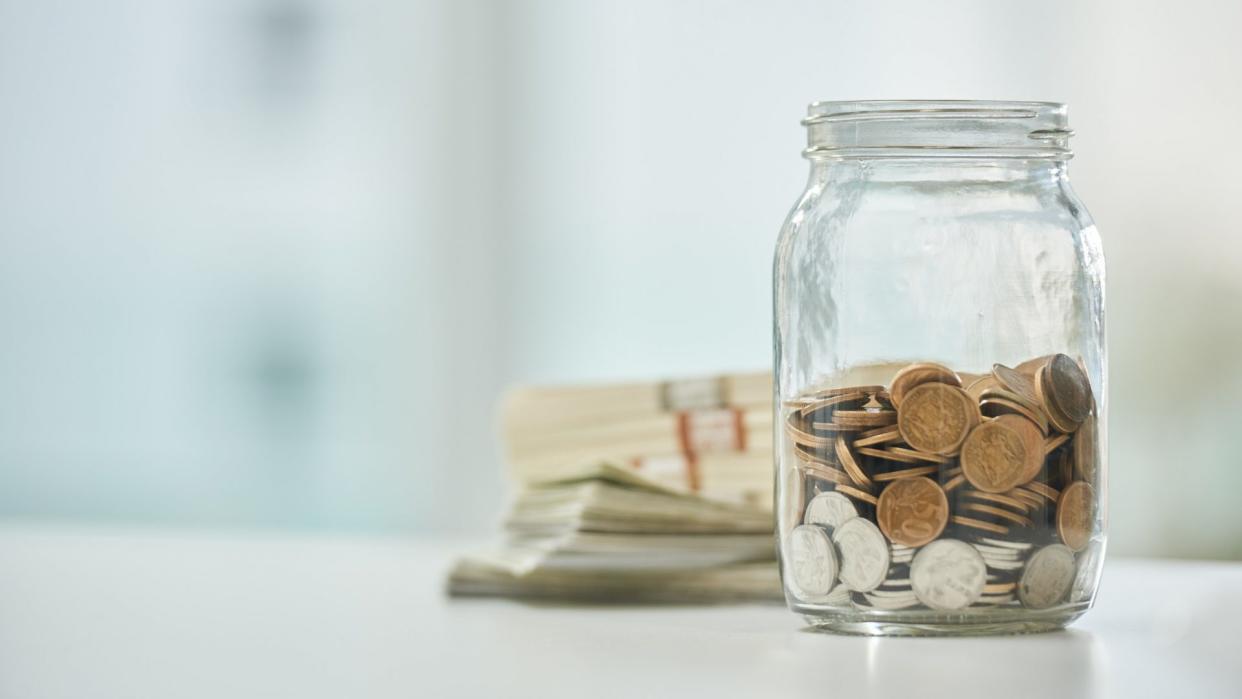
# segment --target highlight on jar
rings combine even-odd
[[[994,364],[988,373],[967,373],[933,362],[918,362],[899,367],[869,367],[852,375],[891,376],[887,384],[835,385],[810,390],[782,404],[784,440],[780,455],[787,496],[781,504],[782,576],[792,605],[809,613],[937,610],[966,618],[1008,608],[1044,610],[1091,601],[1103,546],[1101,463],[1094,394],[1083,363],[1062,353],[1010,365]]]

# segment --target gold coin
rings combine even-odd
[[[1033,378],[1037,370],[1048,363],[1052,359],[1054,355],[1046,355],[1035,358],[1022,362],[1015,366],[1015,370]]]
[[[942,477],[950,478],[961,474],[961,470],[960,466],[955,466],[942,470]]]
[[[1062,433],[1047,439],[1044,444],[1043,450],[1045,455],[1051,454],[1054,451],[1067,441],[1071,437],[1067,434]]]
[[[832,414],[832,420],[835,424],[871,428],[890,425],[895,423],[897,418],[897,412],[889,410],[838,410]]]
[[[880,529],[891,542],[911,547],[922,546],[938,537],[947,524],[949,515],[949,504],[944,492],[936,483],[924,477],[902,479],[888,485],[877,500],[877,518]]]
[[[1006,496],[1021,501],[1027,505],[1029,509],[1037,509],[1044,506],[1045,500],[1038,495],[1024,488],[1016,488],[1003,494]]]
[[[951,369],[942,365],[934,363],[913,363],[899,370],[890,382],[889,394],[894,405],[899,407],[908,393],[917,386],[931,382],[935,382],[958,387],[962,385],[960,377]]]
[[[836,488],[837,491],[855,499],[874,505],[878,505],[878,498],[869,493],[851,486],[843,484],[839,484]]]
[[[1091,485],[1083,481],[1076,481],[1064,490],[1057,501],[1056,524],[1058,534],[1065,545],[1075,552],[1085,549],[1090,540],[1095,516],[1096,503],[1094,490]]]
[[[790,424],[786,424],[785,430],[791,439],[798,445],[817,447],[832,447],[835,443],[835,437],[827,436],[819,436],[804,431]]]
[[[884,386],[874,385],[864,385],[860,386],[856,386],[829,388],[819,389],[809,393],[808,397],[814,400],[825,399],[840,395],[853,393],[870,394],[883,390]]]
[[[1043,411],[1042,406],[1000,386],[993,386],[981,392],[979,398],[980,402],[998,400],[1016,404],[1037,415]]]
[[[816,462],[835,467],[839,465],[835,461],[832,453],[825,449],[822,453],[818,450],[814,450],[798,445],[794,445],[794,453],[801,459],[805,461]]]
[[[946,481],[942,487],[945,492],[950,492],[963,485],[966,481],[965,476],[959,473]]]
[[[1018,402],[1030,406],[1038,406],[1040,402],[1032,378],[1016,370],[1001,364],[994,364],[992,373],[1001,386],[1019,398]]]
[[[888,426],[879,431],[870,434],[865,432],[861,434],[853,443],[855,447],[864,447],[898,441],[902,438],[899,431],[896,427]]]
[[[898,446],[890,446],[888,449],[889,453],[918,461],[930,462],[937,464],[944,464],[951,463],[952,459],[938,455]]]
[[[961,464],[965,477],[975,488],[988,492],[1006,492],[1019,484],[1026,469],[1027,459],[1027,448],[1022,436],[1012,428],[995,421],[988,421],[975,428],[966,439],[961,451]]]
[[[847,485],[851,483],[848,475],[838,469],[818,463],[810,462],[803,462],[799,468],[806,475],[839,484],[843,484]]]
[[[1060,496],[1060,492],[1048,485],[1039,481],[1031,481],[1022,487],[1041,496],[1050,501],[1054,502],[1058,500]]]
[[[1063,487],[1074,481],[1074,462],[1072,453],[1068,450],[1064,450],[1056,454],[1056,468],[1057,482]]]
[[[1005,505],[1014,509],[1026,512],[1033,508],[1030,502],[1020,499],[1012,495],[1013,491],[1003,494],[985,492],[985,491],[971,490],[964,491],[962,495],[969,498],[987,501]]]
[[[1034,525],[1031,520],[1023,516],[996,506],[972,502],[968,502],[961,505],[962,509],[992,515],[1006,520],[1023,527],[1030,527]]]
[[[1049,422],[1050,426],[1058,431],[1065,433],[1071,433],[1076,429],[1077,424],[1064,415],[1052,400],[1050,394],[1048,374],[1048,366],[1038,368],[1035,379],[1035,384]]]
[[[999,382],[990,374],[981,377],[965,385],[965,389],[969,395],[977,401],[981,400],[981,395],[985,392],[999,386]]]
[[[961,382],[961,386],[965,388],[970,386],[974,382],[988,375],[986,374],[978,374],[958,371],[957,374]]]
[[[888,450],[871,447],[859,447],[855,450],[860,454],[896,462],[918,464],[920,460],[905,456],[895,454]]]
[[[1017,585],[1016,582],[1009,582],[1005,583],[997,583],[985,584],[984,589],[984,594],[1004,594],[1012,592],[1016,589]]]
[[[1029,481],[1037,476],[1044,466],[1044,438],[1037,425],[1026,418],[1015,414],[1005,414],[995,417],[994,421],[1007,426],[1014,430],[1022,437],[1026,451],[1026,459],[1024,469],[1016,486]]]
[[[1075,361],[1065,354],[1056,354],[1044,369],[1044,379],[1049,396],[1059,412],[1075,424],[1083,422],[1089,414],[1093,405],[1091,386],[1085,371]]]
[[[862,430],[863,426],[857,425],[843,424],[832,422],[813,422],[811,425],[814,430],[818,431],[831,432],[835,433],[840,432],[856,432]]]
[[[980,419],[978,407],[974,400],[960,388],[941,383],[925,383],[910,390],[902,401],[898,411],[898,426],[903,439],[915,450],[945,455],[953,455],[959,451],[967,435]]]
[[[994,417],[1004,414],[1016,414],[1031,420],[1045,435],[1048,431],[1048,419],[1042,410],[1033,411],[1028,407],[1004,398],[985,398],[980,401],[980,410],[983,415]]]
[[[957,524],[1001,535],[1007,535],[1009,531],[1008,527],[1001,525],[969,517],[956,515],[951,517],[951,521]]]
[[[872,484],[870,480],[861,469],[854,458],[843,436],[838,436],[835,445],[835,453],[838,460],[846,472],[857,485],[869,489]]]
[[[804,417],[816,411],[846,403],[858,403],[860,406],[867,397],[867,394],[859,392],[853,392],[851,393],[845,393],[820,399],[801,405],[800,412]]]
[[[872,474],[872,480],[879,482],[889,481],[912,477],[923,476],[933,474],[937,471],[937,467],[933,466],[923,466],[882,473]]]
[[[1074,464],[1074,469],[1079,478],[1089,483],[1094,483],[1096,479],[1097,451],[1098,436],[1097,431],[1097,419],[1095,415],[1090,415],[1080,426],[1075,434],[1072,449]]]

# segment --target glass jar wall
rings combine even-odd
[[[777,513],[782,576],[789,606],[816,627],[843,632],[891,634],[1024,632],[1060,628],[1082,614],[1094,599],[1105,543],[1106,353],[1104,331],[1104,265],[1099,236],[1067,178],[1069,132],[1065,106],[1046,102],[834,102],[811,104],[807,120],[811,174],[779,237],[774,265]]]

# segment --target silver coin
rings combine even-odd
[[[912,562],[910,576],[913,590],[919,599],[930,608],[942,610],[952,610],[967,607],[979,599],[986,583],[986,565],[981,555],[970,545],[962,541],[953,539],[939,539],[928,544],[920,550]]]
[[[1077,555],[1077,573],[1071,588],[1070,600],[1074,602],[1085,601],[1093,595],[1098,584],[1100,573],[1100,562],[1104,549],[1104,544],[1097,539],[1088,544],[1088,548]]]
[[[1015,549],[1011,549],[989,546],[981,544],[972,544],[976,550],[980,552],[986,559],[990,558],[1010,560],[1015,560],[1020,557],[1021,552]]]
[[[822,493],[813,498],[806,508],[804,516],[804,523],[821,525],[829,527],[834,529],[845,522],[858,516],[857,510],[850,499],[840,493],[830,491]]]
[[[843,585],[837,585],[827,596],[823,598],[822,604],[833,606],[849,606],[852,601],[852,592]]]
[[[835,586],[839,567],[837,554],[828,530],[818,525],[800,525],[791,532],[789,539],[789,568],[793,590],[799,599],[810,602],[822,602]]]
[[[1018,586],[1018,596],[1025,608],[1042,609],[1054,606],[1065,598],[1074,580],[1076,572],[1073,552],[1067,546],[1060,544],[1051,544],[1036,551],[1027,562]]]
[[[919,600],[911,594],[908,598],[899,598],[877,597],[869,593],[864,596],[872,608],[883,610],[893,610],[904,609],[919,605]]]
[[[841,558],[840,581],[852,590],[866,592],[878,587],[884,580],[889,570],[890,556],[887,540],[876,525],[865,519],[858,517],[845,522],[834,531],[832,537],[840,552]]]
[[[1025,551],[1031,549],[1033,544],[1026,542],[1011,541],[986,537],[981,537],[980,542],[984,544],[999,547],[1013,549],[1020,551]]]

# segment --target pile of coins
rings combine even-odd
[[[915,363],[901,368],[887,385],[837,387],[816,391],[787,402],[783,428],[800,476],[791,519],[801,522],[788,533],[785,549],[787,583],[796,598],[807,603],[877,610],[933,609],[944,610],[1013,605],[1042,610],[1065,602],[1076,579],[1096,564],[1081,560],[1094,535],[1097,514],[1098,460],[1095,406],[1089,378],[1081,365],[1062,353],[1008,367],[997,363],[988,375],[963,374],[936,363]]]

